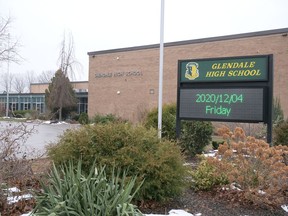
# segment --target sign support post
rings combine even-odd
[[[158,138],[161,139],[162,135],[162,104],[163,86],[163,68],[164,50],[164,10],[164,4],[165,0],[161,0],[161,12],[160,31],[160,48],[159,67],[159,83],[158,108]]]

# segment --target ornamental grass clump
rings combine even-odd
[[[95,165],[91,166],[91,171],[87,174],[82,170],[82,162],[80,160],[76,166],[70,161],[57,167],[54,164],[46,182],[42,184],[43,192],[36,196],[36,206],[33,212],[34,216],[61,215],[66,216],[70,215],[81,216],[93,215],[106,216],[142,216],[141,212],[131,202],[141,185],[135,188],[136,177],[127,178],[125,170],[121,175],[119,170],[113,171],[111,176],[107,175],[104,167],[97,168]]]
[[[280,146],[270,147],[265,141],[248,136],[246,136],[244,131],[240,128],[236,128],[232,133],[228,127],[224,127],[219,129],[218,133],[222,135],[225,141],[222,145],[219,146],[216,158],[211,158],[207,159],[208,165],[213,167],[209,169],[214,171],[210,176],[226,176],[230,186],[233,185],[237,185],[237,194],[240,200],[259,205],[274,207],[278,207],[283,204],[287,204],[288,199],[288,168],[286,160],[288,153],[288,146]],[[235,195],[233,199],[235,200]]]

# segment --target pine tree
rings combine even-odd
[[[69,79],[63,72],[60,68],[59,70],[56,71],[55,75],[52,79],[50,85],[49,83],[48,89],[45,90],[45,95],[47,107],[53,112],[54,111],[59,112],[59,121],[62,121],[62,114],[63,108],[68,108],[75,107],[77,104],[77,100],[75,94],[75,93]]]

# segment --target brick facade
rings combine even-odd
[[[30,86],[30,93],[45,93],[45,90],[48,89],[49,83],[31,83]],[[81,81],[73,82],[72,80],[71,84],[73,88],[76,92],[87,92],[88,90],[88,81]]]
[[[154,45],[135,47],[94,52],[89,52],[89,82],[88,115],[91,117],[98,113],[101,114],[108,114],[112,113],[135,122],[139,122],[145,112],[157,106],[158,102],[159,58],[159,45]],[[273,54],[274,63],[274,97],[279,97],[286,119],[288,116],[288,101],[287,97],[288,93],[288,28],[274,30],[235,35],[194,40],[166,43],[164,49],[164,66],[163,89],[163,104],[168,103],[176,103],[177,89],[177,74],[178,60],[225,57],[259,55]]]

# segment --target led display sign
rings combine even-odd
[[[237,121],[260,122],[264,121],[263,111],[262,107],[264,102],[263,98],[264,92],[264,88],[227,88],[223,89],[180,89],[180,95],[179,118],[185,118],[219,120],[219,119],[233,121],[231,120]],[[261,109],[256,109],[257,106]]]

